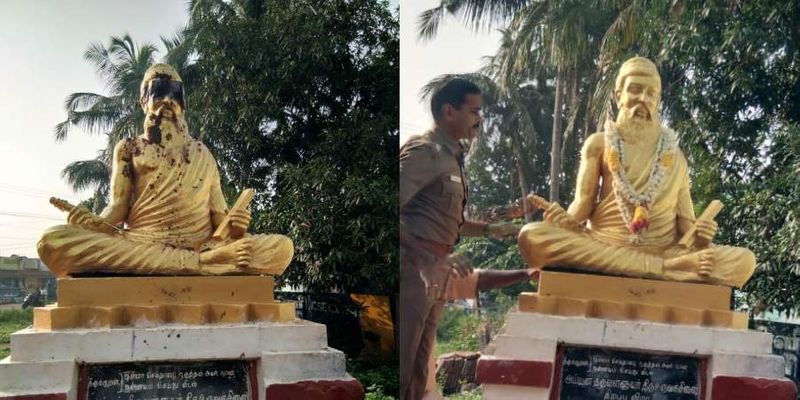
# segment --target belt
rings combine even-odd
[[[454,247],[453,245],[449,245],[425,239],[420,238],[416,236],[411,236],[411,244],[412,244],[425,249],[431,252],[440,257],[445,257],[451,253]]]

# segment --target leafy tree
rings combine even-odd
[[[599,2],[588,0],[565,0],[541,2],[518,0],[469,0],[457,2],[442,1],[439,7],[424,12],[420,17],[420,36],[430,39],[434,36],[441,20],[449,15],[459,17],[474,30],[506,23],[503,43],[495,56],[498,82],[506,89],[510,89],[509,82],[524,82],[526,78],[544,74],[554,84],[554,100],[551,111],[553,115],[548,144],[549,152],[549,198],[556,201],[568,198],[569,193],[561,193],[561,183],[573,181],[577,158],[575,154],[583,139],[595,130],[597,118],[605,108],[603,103],[596,103],[592,94],[604,63],[599,44],[627,29],[625,13],[636,1],[620,2]],[[579,124],[581,118],[585,123]]]
[[[196,60],[192,66],[200,78],[189,94],[189,102],[195,113],[190,115],[190,126],[212,149],[229,184],[227,191],[232,195],[247,186],[257,189],[253,225],[255,231],[282,232],[294,239],[296,250],[295,260],[282,277],[284,283],[322,291],[334,290],[396,294],[398,256],[397,211],[398,95],[398,23],[387,3],[368,0],[345,1],[298,0],[289,2],[200,0],[191,2],[189,31]]]
[[[713,199],[720,198],[727,206],[717,219],[720,223],[720,242],[747,246],[757,254],[758,270],[744,289],[746,303],[757,308],[765,307],[787,313],[794,313],[800,305],[797,241],[800,195],[797,176],[800,154],[797,138],[800,116],[798,104],[800,61],[799,11],[796,2],[777,3],[768,1],[750,2],[706,3],[684,7],[677,24],[668,30],[658,26],[664,39],[662,69],[682,72],[672,76],[665,111],[681,135],[682,146],[692,160],[695,197],[699,209]]]

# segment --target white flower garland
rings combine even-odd
[[[622,217],[631,232],[631,243],[641,243],[641,234],[646,231],[649,225],[647,218],[648,211],[656,196],[662,188],[667,172],[672,165],[677,147],[677,135],[673,130],[662,126],[662,132],[657,146],[657,161],[650,172],[648,180],[643,193],[638,193],[633,187],[624,170],[624,147],[616,124],[606,121],[604,134],[606,151],[606,157],[613,179],[613,189],[616,199],[616,203]],[[635,213],[631,215],[630,205],[634,207]]]

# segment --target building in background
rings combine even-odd
[[[55,301],[56,293],[56,279],[42,262],[37,258],[30,258],[22,256],[11,255],[9,256],[0,256],[0,304],[15,303],[22,303],[26,295],[35,291],[40,291],[45,298],[47,303]]]

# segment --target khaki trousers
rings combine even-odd
[[[419,400],[424,396],[428,375],[428,360],[433,350],[437,327],[444,304],[444,292],[451,269],[446,263],[446,257],[414,245],[401,243],[400,299],[399,308],[400,384],[401,400]]]

